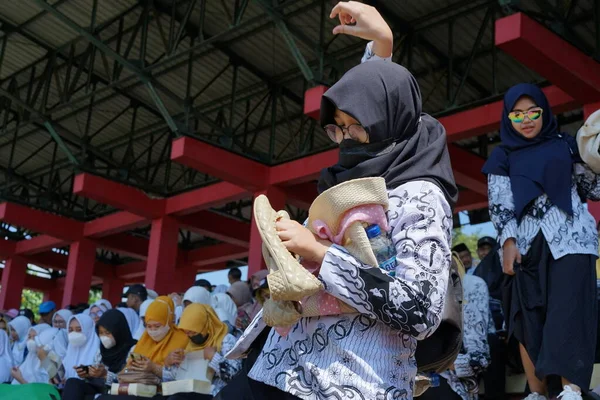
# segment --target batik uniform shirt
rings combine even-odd
[[[438,326],[441,321],[450,268],[452,215],[451,209],[439,187],[427,181],[411,181],[388,192],[389,201],[388,220],[391,227],[391,236],[397,251],[396,277],[391,277],[376,266],[365,265],[339,246],[330,247],[321,266],[319,277],[328,293],[358,310],[357,314],[302,318],[284,338],[272,330],[255,364],[249,374],[250,378],[278,388],[302,399],[411,399],[417,367],[414,356],[418,340],[428,337]]]
[[[582,202],[582,198],[596,201],[600,200],[600,183],[596,174],[585,164],[575,164],[571,192],[573,215],[569,215],[553,204],[545,193],[534,200],[527,210],[520,223],[517,222],[514,207],[514,200],[509,177],[490,174],[488,179],[489,206],[491,219],[498,233],[501,246],[509,238],[516,238],[517,246],[521,254],[525,255],[529,250],[533,241],[541,229],[555,260],[567,254],[598,254],[598,237],[595,220],[587,209],[586,205]]]

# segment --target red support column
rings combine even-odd
[[[183,268],[179,268],[177,272],[178,280],[178,285],[173,290],[181,294],[194,285],[196,278],[198,267],[192,266],[187,266]]]
[[[123,280],[116,278],[112,278],[108,279],[104,279],[102,286],[102,297],[110,302],[114,306],[119,303],[120,303],[123,296],[124,282]]]
[[[178,256],[178,231],[179,227],[177,221],[170,217],[166,216],[152,221],[150,240],[146,267],[145,286],[154,290],[161,295],[170,293],[177,285],[176,268]]]
[[[0,309],[20,308],[22,291],[24,287],[26,274],[27,262],[19,257],[15,256],[6,260],[4,268],[2,272],[2,277],[0,291]]]
[[[64,293],[62,300],[62,308],[70,304],[87,303],[89,300],[89,294],[96,258],[96,247],[94,242],[88,239],[85,239],[72,243],[70,247]]]
[[[266,268],[262,255],[262,241],[257,227],[252,217],[248,263],[248,275],[249,277],[260,270]],[[263,194],[267,196],[274,210],[278,210],[285,209],[286,199],[286,194],[280,189],[272,186],[265,191],[257,192],[254,195],[255,199],[258,195]]]
[[[60,305],[64,296],[65,278],[58,278],[55,283],[55,287],[51,289],[44,292],[44,296],[43,300],[46,301],[52,300],[58,305]]]

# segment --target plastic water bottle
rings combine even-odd
[[[370,225],[365,229],[375,256],[379,264],[379,267],[391,276],[395,276],[396,262],[396,250],[393,241],[389,238],[387,234],[383,233],[378,225]]]

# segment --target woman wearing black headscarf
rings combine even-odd
[[[532,394],[527,399],[533,400],[545,399],[547,389],[545,379],[549,375],[561,376],[564,389],[560,397],[564,400],[581,400],[581,392],[589,389],[593,365],[597,326],[596,279],[595,264],[598,248],[597,228],[594,221],[581,199],[600,200],[600,185],[597,177],[580,159],[574,137],[558,132],[558,126],[546,97],[538,87],[528,84],[518,84],[505,94],[500,134],[502,143],[493,151],[482,171],[488,175],[491,220],[497,229],[503,250],[503,271],[508,275],[503,304],[509,335],[514,335],[520,344],[521,354]]]
[[[81,380],[73,379],[69,380],[62,397],[65,400],[91,398],[103,392],[103,386],[109,386],[117,381],[117,374],[123,370],[126,364],[128,355],[133,349],[137,342],[132,336],[127,320],[122,312],[116,309],[112,309],[105,312],[96,323],[95,329],[101,343],[93,365],[89,366],[89,372],[77,371]]]
[[[307,229],[295,221],[278,221],[279,236],[288,250],[320,265],[319,276],[327,292],[359,311],[355,314],[333,315],[301,319],[284,338],[273,329],[249,374],[251,398],[304,399],[339,398],[374,399],[411,399],[416,371],[415,352],[417,340],[426,338],[436,329],[441,320],[450,267],[450,247],[452,220],[451,207],[457,196],[446,144],[445,130],[440,123],[421,111],[421,94],[416,80],[407,70],[387,59],[366,62],[352,69],[324,95],[321,106],[321,122],[330,137],[341,145],[339,163],[324,171],[319,182],[320,192],[348,180],[367,177],[384,177],[388,188],[390,233],[397,253],[395,277],[374,266],[363,264],[340,246],[319,240]],[[373,7],[351,2],[338,4],[332,11],[332,17],[339,17],[343,24],[357,23],[351,27],[335,27],[339,34],[352,27],[353,35],[368,24],[388,27]]]

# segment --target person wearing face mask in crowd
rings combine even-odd
[[[50,328],[48,324],[43,324],[44,328],[40,329],[41,325],[31,328],[27,345],[29,352],[25,360],[21,366],[13,368],[12,375],[14,379],[12,384],[43,383],[60,383],[64,375],[64,369],[62,366],[62,360],[55,351],[56,343],[66,340],[60,334],[61,332],[55,328]],[[66,346],[66,343],[61,343],[62,346]]]
[[[117,382],[117,374],[123,370],[126,364],[128,356],[137,343],[131,335],[130,328],[124,314],[117,309],[111,309],[104,313],[96,325],[95,329],[101,344],[94,358],[94,362],[85,375],[80,376],[87,380],[73,380],[65,389],[62,396],[63,400],[76,400],[102,393],[102,387],[97,385],[97,380],[103,381],[106,386],[110,386],[113,383]],[[91,379],[95,379],[93,383],[88,382]]]
[[[585,199],[600,201],[600,178],[582,161],[575,138],[561,132],[544,92],[535,85],[522,83],[512,87],[505,94],[500,133],[501,144],[494,149],[482,170],[488,176],[489,206],[491,219],[499,235],[499,241],[502,248],[502,265],[506,278],[503,306],[508,335],[517,339],[531,394],[526,400],[543,400],[556,394],[548,392],[546,376],[561,376],[563,391],[558,396],[563,400],[582,400],[582,393],[589,391],[592,374],[597,333],[596,271],[595,264],[598,254],[598,235],[595,221],[585,205]]]
[[[95,304],[90,307],[89,311],[89,315],[96,324],[100,318],[101,318],[105,311],[99,306]]]
[[[215,372],[212,384],[212,395],[215,396],[238,372],[241,368],[241,360],[226,360],[225,355],[234,347],[237,338],[227,333],[228,329],[226,325],[220,321],[211,306],[203,304],[194,303],[185,308],[178,327],[189,337],[189,342],[185,348],[178,349],[171,353],[165,362],[166,368],[163,377],[163,381],[174,381],[177,374],[178,367],[183,361],[186,353],[203,350],[205,359],[209,361],[208,368]],[[198,400],[212,397],[210,396],[188,393],[183,393],[169,397],[169,400]]]
[[[52,327],[59,329],[63,329],[66,330],[67,326],[67,322],[69,319],[73,314],[70,310],[64,309],[60,310],[58,310],[54,315],[52,319]]]
[[[12,384],[19,384],[20,382],[16,377],[21,375],[20,367],[25,364],[29,361],[36,358],[37,345],[35,339],[39,334],[50,328],[50,325],[43,323],[30,328],[27,333],[26,348],[26,353],[25,358],[19,367],[14,367],[12,373],[13,379]]]
[[[134,333],[133,337],[135,340],[139,340],[142,336],[145,331],[146,328],[145,323],[145,315],[147,310],[149,306],[154,300],[150,299],[145,300],[140,307],[139,314],[139,323],[137,331]]]
[[[9,324],[12,329],[12,334],[11,338],[13,342],[12,352],[13,358],[14,366],[18,366],[24,361],[26,354],[27,349],[26,344],[28,337],[27,337],[31,324],[30,320],[26,317],[22,316],[18,316],[9,323]]]
[[[0,330],[0,384],[7,383],[12,379],[11,371],[13,367],[13,361],[12,354],[10,346],[10,342],[8,334],[4,330]]]
[[[97,364],[97,354],[100,347],[100,340],[96,334],[93,320],[88,316],[84,314],[78,314],[71,317],[68,321],[68,342],[67,353],[63,361],[66,381],[64,389],[66,393],[76,390],[80,385],[79,381],[84,379],[89,383],[97,387],[101,390],[104,384],[103,380],[99,379],[90,379],[88,376],[89,369]],[[72,384],[77,388],[71,389]]]
[[[172,300],[169,296],[160,296],[149,305],[145,316],[146,330],[134,348],[133,352],[142,356],[142,360],[137,360],[129,361],[127,368],[133,371],[145,372],[149,372],[161,378],[162,379],[164,371],[165,361],[169,354],[175,350],[185,348],[189,341],[187,335],[175,325],[174,304]],[[113,399],[117,396],[102,396],[102,398]]]

